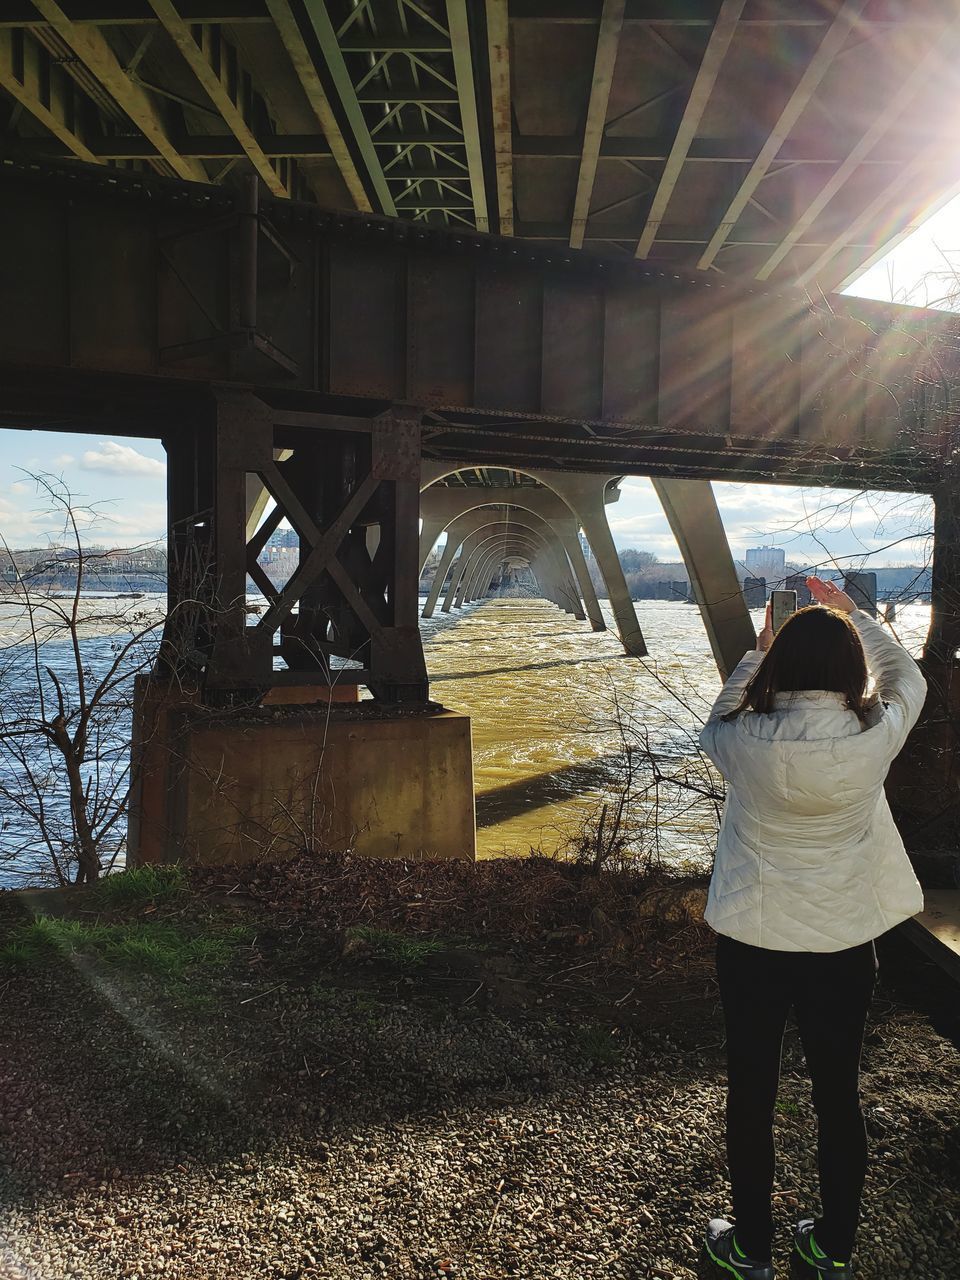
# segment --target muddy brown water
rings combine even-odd
[[[584,825],[593,825],[605,799],[610,807],[621,792],[623,741],[617,722],[627,722],[634,747],[649,746],[669,776],[682,778],[691,789],[705,781],[704,765],[696,759],[695,737],[721,685],[697,606],[676,602],[638,602],[637,611],[650,653],[643,660],[624,656],[606,604],[608,631],[597,633],[539,598],[493,599],[421,623],[433,698],[450,708],[472,716],[479,856],[522,855],[532,849],[553,852]],[[646,792],[642,759],[628,815],[642,841],[659,837],[661,851],[667,859],[709,860],[717,808],[690,790],[683,792],[667,783]],[[900,610],[896,631],[912,651],[918,652],[929,618],[929,606],[911,605]]]

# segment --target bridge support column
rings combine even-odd
[[[545,571],[551,580],[551,584],[559,607],[581,621],[586,620],[586,615],[582,606],[579,590],[569,565],[565,551],[557,538],[556,543],[548,542],[540,561],[545,565]]]
[[[419,561],[421,575],[432,550],[444,529],[444,525],[442,519],[425,514],[421,504],[422,524],[419,540]]]
[[[565,522],[556,521],[552,522],[570,562],[579,587],[580,593],[587,617],[594,632],[604,631],[606,626],[580,540],[575,522],[570,522],[569,527]]]
[[[748,650],[756,646],[756,634],[745,602],[710,481],[653,479],[653,484],[681,552],[721,677],[725,679]]]
[[[582,616],[581,599],[594,631],[604,630],[606,626],[580,543],[578,526],[569,506],[551,488],[508,486],[474,487],[450,487],[431,484],[441,466],[424,463],[422,479],[426,485],[421,494],[421,514],[423,522],[420,544],[421,568],[444,526],[448,532],[447,554],[441,557],[438,573],[447,573],[458,547],[449,545],[456,532],[467,529],[466,518],[491,509],[509,510],[511,521],[541,531],[551,542],[558,541],[556,552],[565,569],[572,568],[574,580],[570,587],[574,611],[578,618]],[[429,594],[423,617],[431,616],[441,589],[438,585],[432,603]]]
[[[345,847],[376,856],[475,856],[469,719],[440,712],[430,702],[417,616],[420,417],[403,413],[348,419],[305,408],[281,409],[248,392],[217,392],[207,419],[166,437],[169,462],[170,606],[156,671],[140,688],[135,712],[129,862],[240,861]],[[285,516],[299,533],[299,566],[284,585],[274,584],[258,563],[259,553]],[[262,613],[251,616],[245,598],[249,574],[268,602]],[[355,688],[362,683],[374,697],[359,703]],[[269,514],[255,477],[275,504]]]
[[[531,565],[535,576],[540,586],[541,592],[550,602],[563,611],[569,613],[570,609],[564,599],[555,574],[554,566],[550,564],[546,556],[541,553],[532,560]]]
[[[460,548],[459,553],[452,567],[447,591],[441,608],[441,612],[449,612],[459,592],[462,581],[472,556],[482,537],[482,533],[478,530],[465,539]]]
[[[422,614],[424,618],[432,617],[445,580],[457,553],[466,538],[488,523],[489,515],[479,510],[465,512],[447,525],[447,541],[438,564],[437,571],[427,597]]]
[[[946,479],[934,492],[934,527],[930,624],[920,664],[929,686],[924,709],[902,752],[893,763],[886,786],[892,809],[922,881],[932,887],[960,888],[960,736],[960,515],[960,480],[949,466]]]
[[[648,652],[610,530],[605,508],[605,493],[610,477],[557,472],[553,473],[531,473],[542,483],[551,487],[567,504],[583,528],[605,583],[623,647],[631,656],[645,656]]]

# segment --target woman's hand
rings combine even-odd
[[[766,652],[771,646],[773,638],[772,621],[772,605],[768,602],[766,606],[764,625],[757,638],[756,650],[760,652]]]
[[[839,589],[834,583],[812,576],[806,578],[806,583],[817,603],[844,613],[851,613],[859,607],[850,596]]]

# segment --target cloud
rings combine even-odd
[[[153,503],[143,502],[136,505],[135,509],[122,509],[115,503],[103,504],[92,513],[92,517],[86,524],[83,532],[84,540],[88,541],[95,537],[100,541],[119,546],[134,545],[164,539],[166,535],[167,509],[165,503]]]
[[[83,470],[102,472],[110,474],[129,475],[134,474],[162,478],[166,476],[166,468],[163,462],[145,456],[132,447],[108,440],[100,443],[99,449],[84,451],[80,464]]]
[[[67,453],[63,453],[56,456],[53,460],[53,466],[61,468],[73,465],[76,461],[75,455]]]

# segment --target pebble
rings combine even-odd
[[[599,1064],[584,1053],[577,1019],[565,1023],[382,997],[374,1011],[353,1001],[319,1002],[294,986],[208,1022],[184,1020],[138,984],[136,1019],[120,986],[104,1004],[96,988],[5,991],[5,1021],[17,1033],[0,1041],[5,1160],[0,1170],[5,1279],[88,1280],[423,1280],[430,1276],[462,1280],[640,1280],[693,1280],[700,1233],[709,1218],[730,1212],[722,1139],[715,1122],[724,1102],[722,1057],[703,1048],[703,1026],[665,1038],[639,1030],[623,1036],[616,1062]],[[865,1232],[857,1255],[862,1276],[916,1269],[931,1280],[947,1280],[960,1250],[960,1192],[944,1168],[953,1134],[960,1130],[960,1052],[920,1016],[893,1013],[864,1055],[864,1102],[869,1111],[881,1100],[890,1146],[873,1150],[864,1206],[866,1222],[903,1214],[899,1234]],[[786,1261],[788,1233],[797,1211],[816,1210],[815,1129],[798,1044],[788,1036],[778,1114],[778,1263]]]

